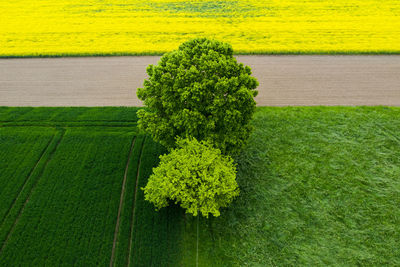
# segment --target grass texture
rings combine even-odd
[[[0,265],[98,266],[110,265],[114,236],[117,236],[112,266],[197,266],[253,266],[395,266],[400,265],[400,208],[400,108],[380,107],[290,107],[280,108],[258,107],[253,121],[254,132],[242,154],[237,158],[240,195],[229,208],[223,210],[220,217],[198,220],[174,205],[156,212],[151,204],[145,201],[141,190],[164,149],[136,130],[136,108],[18,108],[0,107],[0,261]],[[115,232],[121,196],[121,190],[127,164],[127,178],[122,202],[119,226]]]
[[[195,37],[208,37],[230,42],[237,54],[391,54],[400,52],[400,3],[395,0],[369,0],[361,1],[351,0],[305,1],[295,0],[273,1],[244,0],[230,1],[198,0],[193,1],[175,0],[123,1],[125,0],[87,1],[69,0],[55,1],[45,0],[41,1],[19,0],[17,1],[6,1],[0,5],[0,57],[120,55],[145,55],[160,54],[177,48],[180,43]]]
[[[258,108],[253,123],[255,130],[246,148],[238,160],[238,181],[242,194],[220,217],[208,221],[200,220],[200,237],[199,262],[213,261],[208,266],[400,266],[400,208],[400,108],[370,107],[302,107],[272,108]]]

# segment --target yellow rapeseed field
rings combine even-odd
[[[0,56],[72,55],[115,54],[154,54],[176,49],[180,43],[195,37],[208,37],[230,42],[237,53],[400,53],[400,0],[394,0],[248,0],[226,1],[188,0],[75,0],[0,0]]]

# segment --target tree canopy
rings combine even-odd
[[[233,55],[233,50],[230,44],[204,38],[197,38],[184,43],[176,50],[165,54],[156,65],[148,66],[147,71],[149,78],[144,81],[144,87],[138,89],[137,95],[148,108],[138,111],[138,121],[139,128],[147,132],[158,142],[170,149],[176,146],[175,141],[177,137],[185,138],[190,137],[210,142],[225,154],[233,155],[238,153],[248,139],[252,128],[249,123],[252,118],[256,105],[254,98],[257,94],[256,88],[258,84],[257,80],[251,76],[251,68],[238,62]]]
[[[145,195],[145,199],[153,203],[157,209],[168,206],[170,201],[180,204],[187,212],[197,216],[200,212],[203,216],[208,217],[210,213],[215,216],[220,216],[220,207],[226,207],[239,193],[238,186],[236,180],[236,168],[231,157],[222,155],[220,150],[214,147],[209,143],[204,141],[200,142],[194,139],[181,139],[177,141],[177,148],[172,150],[169,154],[161,156],[159,166],[153,169],[153,174],[151,175],[145,188],[143,188]]]

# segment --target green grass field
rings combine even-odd
[[[141,189],[164,149],[136,129],[136,108],[0,108],[0,266],[20,265],[29,266],[58,265],[96,266],[100,265],[129,266],[196,266],[196,257],[200,266],[324,266],[328,265],[353,266],[400,265],[400,146],[400,109],[383,107],[316,107],[258,108],[253,123],[255,130],[244,151],[238,158],[238,178],[241,194],[228,209],[223,210],[221,217],[199,220],[187,215],[175,205],[156,213],[150,204],[144,201]]]
[[[381,107],[318,107],[268,108],[258,108],[254,122],[255,130],[244,152],[238,159],[239,165],[238,182],[242,193],[234,204],[217,219],[201,222],[201,255],[204,260],[214,259],[213,265],[227,266],[400,266],[400,155],[400,109]]]

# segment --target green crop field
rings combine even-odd
[[[136,129],[136,108],[18,108],[0,107],[0,266],[72,266],[165,266],[220,266],[303,266],[348,265],[353,266],[400,265],[400,146],[400,109],[384,107],[314,107],[258,108],[253,123],[255,130],[242,154],[237,158],[240,195],[218,218],[198,219],[184,214],[183,210],[174,205],[155,213],[151,204],[144,201],[142,188],[164,149]]]
[[[131,266],[141,266],[143,262],[153,261],[153,265],[168,261],[177,262],[179,243],[175,242],[181,233],[182,212],[178,209],[171,209],[156,214],[150,205],[144,202],[142,191],[138,188],[146,183],[148,175],[163,149],[150,139],[138,133],[136,126],[136,108],[0,108],[0,266],[9,266],[14,264],[26,266],[55,266],[66,265],[93,266],[106,265],[125,266],[129,262]]]

